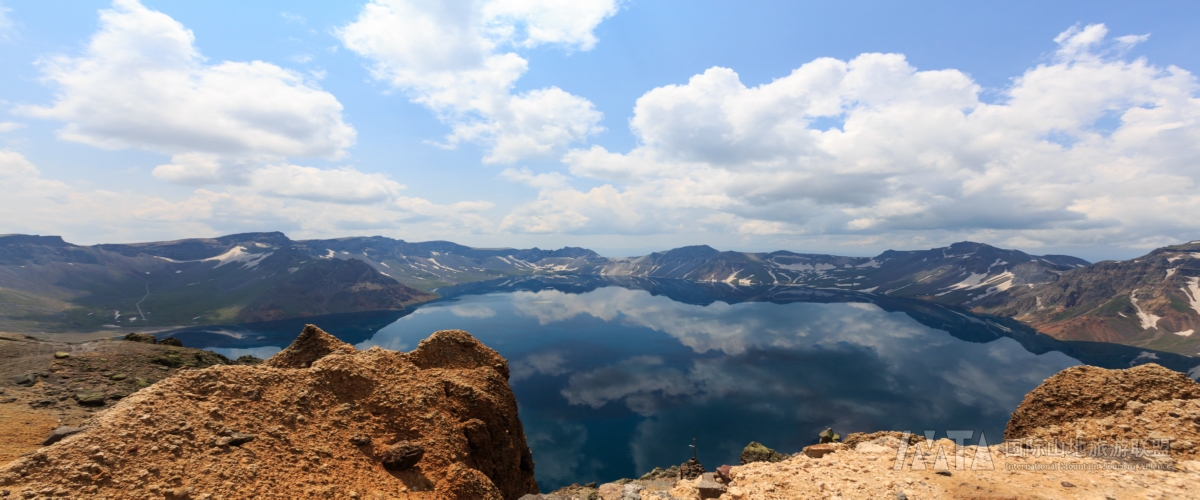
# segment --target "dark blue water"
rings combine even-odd
[[[994,443],[1001,441],[1007,420],[1026,393],[1055,372],[1080,363],[1119,368],[1152,360],[1183,372],[1200,363],[1192,358],[1108,344],[1057,341],[1017,324],[928,303],[849,292],[792,287],[740,287],[661,280],[546,277],[505,280],[438,290],[446,298],[406,312],[330,317],[178,332],[187,346],[205,346],[229,356],[251,354],[267,357],[292,341],[306,321],[314,323],[362,349],[373,345],[407,352],[436,329],[465,329],[510,360],[512,384],[543,492],[570,483],[633,477],[654,467],[678,464],[690,457],[692,437],[698,440],[700,460],[709,467],[736,462],[741,449],[753,439],[785,452],[796,452],[829,426],[842,433],[882,430],[972,430]]]

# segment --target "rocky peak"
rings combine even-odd
[[[437,368],[472,369],[487,367],[494,369],[507,380],[509,376],[509,368],[506,360],[493,350],[484,345],[468,333],[460,330],[443,330],[436,332],[426,339],[421,341],[416,349],[407,354],[409,360],[422,369]]]
[[[312,324],[308,324],[293,343],[264,362],[263,366],[279,368],[307,368],[320,358],[336,353],[351,354],[355,352],[355,348],[331,335]]]

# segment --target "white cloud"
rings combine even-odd
[[[366,231],[387,235],[436,239],[492,231],[495,226],[479,213],[492,207],[491,202],[475,201],[441,204],[418,198],[397,196],[403,186],[382,175],[363,173],[350,168],[327,170],[291,165],[276,165],[248,171],[245,185],[229,185],[219,190],[197,189],[186,197],[171,199],[139,192],[92,189],[43,178],[38,168],[17,151],[0,150],[0,209],[0,217],[7,222],[6,231],[40,234],[58,234],[76,243],[186,238],[201,235],[280,229],[297,238],[338,236]]]
[[[0,122],[0,133],[4,133],[13,131],[19,129],[26,127],[24,124],[13,122]]]
[[[319,201],[346,203],[365,203],[376,202],[395,198],[405,187],[382,174],[374,173],[363,173],[348,167],[338,169],[328,170],[292,165],[275,165],[258,169],[251,174],[250,186],[260,192],[269,195]]]
[[[0,177],[5,178],[12,178],[23,179],[39,175],[38,169],[23,156],[17,152],[9,150],[0,150]]]
[[[208,63],[195,46],[193,33],[168,15],[147,9],[135,0],[114,0],[112,9],[100,12],[100,27],[80,56],[55,56],[39,61],[45,82],[58,88],[54,102],[47,106],[26,106],[17,108],[28,115],[67,122],[58,132],[61,138],[108,149],[137,148],[174,155],[172,164],[158,169],[161,178],[189,182],[209,182],[240,177],[223,171],[233,165],[292,157],[338,158],[355,142],[355,130],[342,120],[342,107],[336,98],[300,74],[263,61]]]
[[[290,23],[294,23],[298,24],[303,25],[307,24],[307,19],[303,16],[284,11],[280,12],[280,16],[286,21]]]
[[[626,154],[597,147],[569,151],[563,160],[575,178],[560,175],[533,183],[531,176],[510,170],[508,177],[537,187],[538,199],[513,209],[503,224],[511,231],[588,233],[705,232],[858,240],[866,237],[935,233],[1054,244],[1134,244],[1175,239],[1200,229],[1200,220],[1190,217],[1200,205],[1195,186],[1200,175],[1200,103],[1196,76],[1180,68],[1121,58],[1128,48],[1147,39],[1145,35],[1120,37],[1110,42],[1103,24],[1072,28],[1055,39],[1059,47],[1052,60],[1025,71],[992,103],[981,98],[982,89],[965,73],[955,70],[920,71],[899,54],[863,54],[847,62],[826,57],[805,64],[788,75],[755,87],[746,87],[732,69],[714,67],[682,84],[655,88],[638,99],[630,125],[640,144]],[[573,187],[580,177],[604,183],[586,190]]]
[[[590,50],[596,42],[592,29],[618,9],[616,0],[557,2],[538,0],[462,0],[451,2],[416,2],[405,0],[373,0],[364,7],[356,20],[337,32],[346,48],[371,61],[374,77],[408,93],[410,99],[431,109],[453,129],[442,145],[451,148],[462,142],[480,142],[490,149],[484,161],[510,163],[521,158],[549,154],[601,130],[598,124],[603,115],[589,101],[554,87],[513,94],[513,85],[527,69],[528,62],[508,48],[529,48],[549,44],[573,50]]]
[[[14,23],[9,16],[10,11],[12,10],[0,4],[0,41],[6,41],[10,39],[11,33],[14,29]]]

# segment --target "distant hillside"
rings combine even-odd
[[[1107,261],[1062,273],[1058,280],[1037,287],[1007,290],[978,304],[976,311],[1011,317],[1030,324],[1042,332],[1064,340],[1090,340],[1120,343],[1188,354],[1200,353],[1200,290],[1200,241],[1160,248],[1142,257],[1127,261]]]
[[[608,260],[592,251],[582,248],[568,247],[557,250],[525,249],[479,249],[444,241],[413,243],[378,236],[298,241],[296,245],[312,256],[327,259],[355,259],[363,261],[381,273],[409,286],[428,291],[461,283],[486,280],[509,276],[543,273],[574,272],[589,272]]]
[[[833,255],[801,254],[783,251],[763,253],[720,252],[707,246],[692,246],[632,259],[612,259],[599,270],[599,274],[612,275],[670,278],[728,283],[733,285],[766,284],[792,284],[871,292],[900,297],[917,297],[945,304],[970,305],[1014,286],[1028,286],[1056,281],[1060,273],[1090,264],[1082,259],[1065,256],[1034,256],[1019,251],[1001,249],[980,243],[962,242],[947,247],[918,251],[887,251],[873,258],[842,257]]]
[[[116,327],[164,327],[203,324],[251,322],[337,313],[402,309],[409,305],[434,299],[433,295],[411,288],[379,273],[362,261],[314,258],[280,233],[251,233],[214,238],[125,245],[75,246],[57,237],[14,235],[0,236],[0,329],[19,331],[82,331]]]

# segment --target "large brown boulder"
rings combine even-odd
[[[504,359],[463,332],[438,332],[409,355],[375,347],[361,352],[310,325],[294,344],[260,366],[225,365],[183,372],[129,396],[91,421],[86,430],[0,468],[0,487],[21,498],[26,492],[80,498],[172,497],[193,498],[406,498],[468,498],[515,499],[537,491],[532,460],[518,416],[516,402],[501,368],[507,368]],[[233,444],[237,436],[252,436]]]
[[[1200,385],[1183,374],[1152,363],[1122,370],[1112,370],[1090,366],[1078,366],[1066,369],[1050,377],[1026,396],[1008,422],[1005,433],[1005,439],[1018,439],[1031,436],[1036,429],[1061,425],[1083,419],[1107,417],[1127,408],[1130,402],[1146,404],[1157,401],[1187,400],[1200,398]]]

